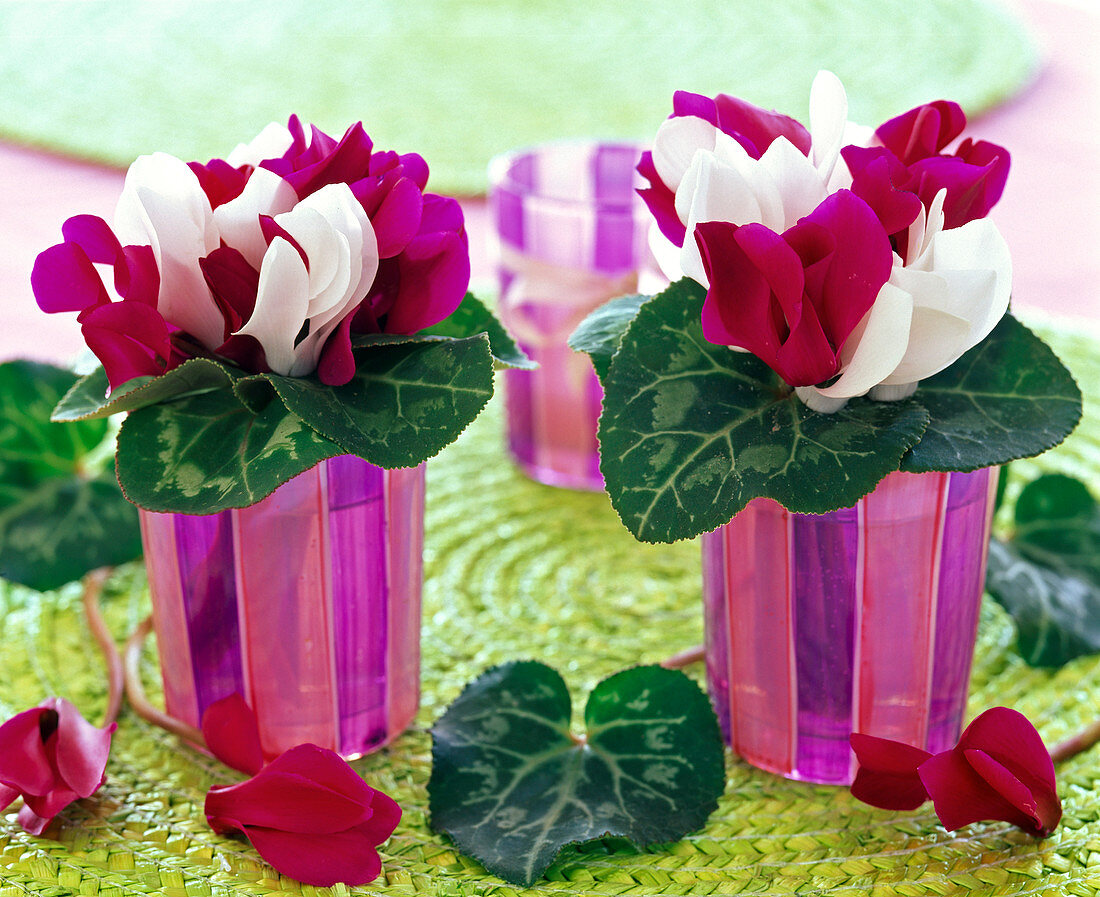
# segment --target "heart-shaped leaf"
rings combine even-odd
[[[515,662],[494,668],[469,685],[433,727],[433,768],[428,788],[432,827],[451,836],[461,851],[481,861],[490,872],[514,884],[529,885],[539,878],[564,845],[606,836],[623,836],[639,846],[674,840],[701,827],[716,805],[725,785],[723,744],[712,708],[697,685],[681,673],[652,666],[630,669],[604,680],[592,692],[585,710],[586,734],[577,737],[570,732],[571,700],[565,684],[556,670],[535,662]]]
[[[990,549],[986,585],[992,596],[1008,611],[1017,624],[1019,650],[1027,662],[1036,666],[1059,666],[1076,657],[1100,651],[1100,507],[1081,481],[1061,474],[1047,474],[1026,485],[1016,502],[1014,538],[1007,544],[993,539]]]
[[[138,409],[129,413],[119,433],[116,459],[119,483],[129,499],[147,510],[202,514],[253,504],[296,475],[330,457],[345,453],[344,449],[319,434],[275,400],[258,412],[246,407],[229,387]]]
[[[134,378],[107,394],[109,385],[105,371],[100,367],[79,380],[64,396],[54,409],[53,420],[68,421],[104,417],[176,398],[222,388],[235,377],[235,373],[225,365],[210,359],[193,358],[157,377],[146,376]]]
[[[619,347],[622,337],[630,323],[636,316],[640,306],[651,298],[640,293],[616,298],[600,306],[585,318],[569,338],[568,343],[574,350],[587,353],[590,357],[597,376],[603,382],[612,357]]]
[[[324,386],[314,379],[263,375],[273,386],[288,410],[345,451],[387,468],[415,466],[434,455],[456,438],[482,409],[493,393],[493,374],[488,338],[483,334],[463,339],[434,339],[390,345],[378,345],[356,352],[357,371],[351,382],[339,387]]]
[[[643,542],[668,542],[692,537],[725,524],[755,496],[771,497],[794,512],[819,513],[853,505],[888,474],[898,469],[902,456],[922,436],[929,414],[915,401],[884,403],[855,398],[837,413],[823,414],[808,410],[774,372],[753,356],[708,342],[702,335],[700,318],[705,292],[691,280],[681,280],[642,305],[627,329],[604,377],[605,401],[599,427],[601,467],[611,501],[627,528]]]
[[[41,591],[56,588],[98,567],[114,565],[140,557],[142,550],[136,510],[120,493],[109,462],[113,445],[111,426],[105,419],[52,424],[49,413],[79,379],[72,372],[49,365],[20,361],[0,365],[0,576]]]
[[[1008,313],[986,339],[942,372],[922,382],[915,398],[930,412],[930,422],[921,440],[903,460],[902,469],[913,472],[978,469],[1036,455],[1060,443],[1074,429],[1081,416],[1081,393],[1072,377],[1049,347]]]
[[[445,320],[421,331],[421,335],[433,335],[461,339],[483,333],[487,334],[493,358],[504,366],[523,369],[531,369],[538,367],[521,350],[501,323],[485,305],[471,293],[467,293],[459,307]]]

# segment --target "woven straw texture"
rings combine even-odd
[[[466,683],[491,664],[524,656],[558,666],[579,699],[602,676],[639,662],[655,662],[702,639],[698,545],[646,546],[634,542],[615,518],[604,496],[554,490],[527,481],[502,459],[500,403],[495,400],[489,412],[429,467],[424,626],[423,705],[415,728],[389,747],[354,764],[369,782],[393,795],[406,810],[400,826],[383,850],[384,875],[369,887],[316,889],[279,877],[243,842],[215,835],[203,822],[205,790],[236,775],[124,711],[101,792],[66,809],[44,839],[26,835],[16,825],[14,808],[0,816],[0,897],[81,895],[199,897],[239,894],[428,894],[457,897],[522,893],[487,874],[428,828],[426,785],[430,770],[429,726]],[[728,756],[727,791],[705,829],[665,848],[642,852],[613,839],[566,850],[542,881],[524,894],[616,895],[665,894],[1008,895],[1096,895],[1100,890],[1100,747],[1063,764],[1058,775],[1066,813],[1057,832],[1041,843],[1000,822],[945,833],[928,807],[908,815],[875,810],[853,800],[846,790],[788,782]],[[96,720],[106,702],[100,660],[80,615],[78,587],[47,595],[0,586],[0,719],[58,693]],[[1029,669],[1014,652],[1012,623],[988,600],[983,612],[970,701],[971,716],[994,703],[1014,706],[1030,717],[1050,744],[1100,716],[1100,657],[1077,660],[1056,673]],[[1080,431],[1040,461],[1014,464],[1015,487],[1043,469],[1089,474],[1100,469],[1100,358],[1095,340],[1079,332],[1045,331],[1091,395]],[[143,574],[137,565],[116,574],[104,599],[109,622],[119,638],[148,611]],[[155,655],[151,645],[143,658],[148,689],[159,695]]]
[[[81,3],[10,0],[0,4],[0,133],[18,141],[126,166],[138,154],[160,149],[189,160],[223,155],[271,121],[284,121],[292,111],[334,133],[360,119],[381,148],[421,152],[433,168],[432,190],[473,195],[485,191],[488,158],[517,146],[573,136],[649,140],[669,111],[673,91],[726,92],[805,118],[809,85],[818,68],[832,68],[848,86],[853,120],[873,124],[925,101],[949,96],[973,114],[1011,96],[1031,73],[1035,54],[1020,26],[989,0],[725,0],[598,2],[583,0],[282,0],[276,3],[101,0]]]

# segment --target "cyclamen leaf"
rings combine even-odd
[[[922,435],[929,415],[918,402],[884,403],[855,398],[836,414],[821,414],[807,409],[777,375],[755,357],[704,340],[700,318],[705,292],[692,281],[682,279],[642,306],[627,329],[604,377],[605,401],[599,427],[602,471],[611,501],[627,528],[643,542],[669,542],[692,537],[725,524],[755,496],[771,497],[795,512],[820,513],[853,505],[888,474],[898,469],[902,456]]]
[[[104,417],[185,396],[222,388],[232,381],[238,373],[225,365],[211,359],[193,358],[157,377],[140,377],[132,379],[107,395],[108,381],[102,366],[80,379],[59,402],[54,410],[52,419],[58,421],[70,421]]]
[[[903,460],[902,469],[913,472],[978,469],[1036,455],[1060,443],[1077,426],[1082,410],[1080,389],[1050,348],[1008,313],[985,340],[939,374],[921,382],[916,398],[930,413],[930,422],[921,440]]]
[[[445,320],[423,330],[419,335],[431,335],[462,339],[482,333],[487,333],[493,358],[506,367],[529,369],[537,367],[517,345],[503,325],[489,309],[471,293],[467,293],[459,307]]]
[[[110,425],[105,419],[52,424],[49,413],[79,378],[72,372],[49,365],[21,361],[0,365],[0,576],[40,591],[57,588],[98,567],[115,565],[140,557],[142,549],[136,509],[121,495],[108,462],[113,441]]]
[[[1017,624],[1019,649],[1027,662],[1037,666],[1060,666],[1075,657],[1100,651],[1100,508],[1083,482],[1061,474],[1047,474],[1026,485],[1016,502],[1014,538],[1007,544],[995,540],[991,543],[986,585],[992,596],[1008,611]]]
[[[231,389],[225,388],[131,411],[118,435],[117,474],[124,493],[134,503],[149,510],[204,514],[251,505],[273,492],[279,485],[323,460],[346,452],[340,446],[325,438],[274,400],[258,413],[243,405]]]
[[[571,701],[565,684],[557,672],[541,663],[513,662],[490,670],[468,686],[433,727],[433,771],[428,785],[432,827],[451,836],[461,851],[481,861],[490,872],[514,884],[529,886],[540,877],[565,845],[607,836],[622,836],[639,846],[678,839],[705,824],[725,786],[723,745],[712,708],[697,685],[681,673],[652,666],[633,668],[606,679],[593,690],[585,709],[586,735],[577,739],[570,733]]]
[[[1034,563],[1023,556],[1014,545],[993,538],[989,547],[986,586],[992,597],[1012,616],[1017,628],[1017,646],[1024,660],[1032,666],[1058,668],[1076,657],[1100,652],[1100,588],[1086,577]]]
[[[286,409],[343,450],[386,468],[413,467],[431,457],[456,438],[482,409],[493,393],[493,374],[488,338],[483,334],[465,339],[439,339],[373,347],[356,353],[357,374],[343,387],[326,387],[311,378],[291,378],[271,374],[261,375],[272,384]]]
[[[616,298],[602,305],[586,317],[569,338],[568,343],[574,350],[587,353],[600,380],[604,380],[612,357],[619,347],[622,337],[630,323],[636,317],[639,307],[652,297],[636,294]]]

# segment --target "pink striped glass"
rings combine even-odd
[[[603,489],[595,434],[603,394],[586,355],[573,352],[567,345],[567,337],[590,312],[610,298],[638,292],[639,273],[648,260],[647,235],[650,216],[634,189],[644,184],[634,170],[643,148],[633,144],[597,143],[558,143],[515,152],[494,159],[490,167],[490,214],[497,240],[501,318],[529,356],[541,365],[536,371],[505,371],[508,445],[519,466],[532,478],[551,485],[593,490]]]
[[[339,456],[298,476],[252,507],[206,516],[140,513],[167,712],[196,728],[206,707],[221,698],[239,691],[257,713],[264,752],[271,757],[299,743],[311,742],[350,757],[378,748],[401,733],[415,716],[419,698],[419,643],[423,526],[424,467],[385,471],[353,456]]]
[[[855,771],[847,737],[854,731],[902,741],[936,753],[954,746],[962,727],[979,613],[996,480],[996,468],[967,473],[891,474],[854,507],[818,516],[790,513],[770,499],[755,499],[727,525],[702,537],[708,687],[723,730],[734,751],[754,766],[792,778],[827,784],[849,784]]]

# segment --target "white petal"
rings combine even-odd
[[[777,232],[782,232],[796,224],[798,220],[813,211],[827,197],[826,188],[820,174],[811,161],[784,137],[778,137],[761,158],[760,164],[768,173],[779,197],[782,210],[780,220],[768,226]]]
[[[671,191],[677,191],[684,174],[698,149],[713,151],[718,129],[703,119],[693,116],[678,116],[666,120],[659,128],[655,137],[652,152],[654,165],[660,178]]]
[[[650,225],[648,233],[648,244],[653,257],[659,269],[669,282],[674,282],[686,276],[680,266],[680,259],[681,249],[665,237],[655,222]],[[708,285],[700,281],[704,287]],[[691,239],[691,234],[686,236]]]
[[[818,391],[829,397],[851,397],[861,395],[887,377],[897,366],[905,354],[913,311],[912,297],[904,290],[888,282],[883,286],[870,310],[850,336],[842,350],[842,360],[846,362],[845,369],[837,382]]]
[[[831,72],[823,70],[818,73],[813,82],[810,94],[810,129],[812,144],[812,161],[824,182],[829,182],[836,163],[847,123],[848,105],[845,90],[838,77]]]
[[[970,328],[966,320],[936,308],[915,306],[913,310],[908,346],[904,356],[892,373],[881,380],[881,385],[905,384],[921,380],[938,372],[952,363],[968,348],[967,339]]]
[[[273,122],[269,124],[250,142],[238,144],[225,160],[232,166],[237,167],[244,165],[258,166],[262,161],[282,156],[293,143],[293,137],[285,125]]]
[[[129,169],[115,214],[115,231],[123,243],[151,245],[161,275],[157,309],[166,320],[188,332],[208,348],[218,348],[224,337],[224,320],[212,298],[198,262],[220,245],[209,201],[194,174],[183,162],[166,154],[139,157]]]
[[[297,201],[297,195],[291,185],[282,178],[270,171],[258,168],[253,172],[239,196],[214,210],[213,215],[221,237],[230,246],[240,252],[252,267],[259,269],[267,249],[259,219],[260,215],[276,216],[292,208]]]
[[[959,297],[966,303],[957,307],[957,313],[965,315],[971,322],[971,345],[975,345],[987,336],[1007,310],[1011,294],[1012,264],[1007,244],[993,223],[987,218],[972,221],[960,227],[940,232],[936,238],[931,252],[934,269],[940,271],[988,270],[993,272],[993,283],[988,294],[969,293]]]
[[[277,236],[272,242],[260,268],[256,306],[250,318],[237,332],[255,337],[263,346],[267,362],[274,372],[289,375],[296,361],[294,342],[305,321],[308,304],[309,277],[298,251],[285,239]]]

